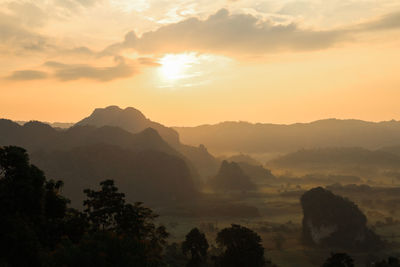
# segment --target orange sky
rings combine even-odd
[[[258,1],[248,0],[226,1],[92,0],[48,1],[21,0],[0,0],[0,113],[0,117],[12,119],[74,122],[90,114],[93,109],[110,105],[133,106],[152,119],[171,126],[195,125],[230,120],[282,123],[304,122],[326,118],[353,118],[375,121],[400,119],[400,74],[400,3],[396,0],[314,0],[306,1],[284,0]]]

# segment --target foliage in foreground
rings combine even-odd
[[[94,266],[98,267],[115,266],[141,266],[145,267],[168,266],[208,266],[212,265],[224,267],[246,266],[265,266],[264,250],[261,244],[261,238],[250,229],[237,225],[222,230],[217,236],[218,252],[212,259],[208,255],[209,245],[205,235],[196,228],[189,232],[182,245],[175,244],[167,245],[168,234],[164,226],[155,226],[156,213],[139,202],[132,204],[126,203],[124,194],[120,192],[112,180],[106,180],[100,183],[100,190],[96,191],[89,189],[83,190],[86,195],[83,212],[68,207],[69,200],[60,195],[63,184],[61,181],[46,180],[43,172],[29,162],[29,157],[23,148],[9,146],[0,148],[0,211],[2,215],[0,222],[0,266]]]

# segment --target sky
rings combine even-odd
[[[217,123],[223,121],[239,121],[281,123],[307,122],[327,118],[353,118],[371,121],[400,120],[400,1],[392,0],[185,0],[0,0],[0,117],[15,120],[37,120],[53,122],[75,122],[89,115],[95,108],[117,105],[123,108],[131,106],[141,110],[147,117],[169,126],[188,126]]]

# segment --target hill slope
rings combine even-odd
[[[158,201],[166,204],[183,200],[188,201],[196,197],[197,191],[194,185],[191,171],[180,153],[169,146],[154,129],[149,128],[136,134],[131,133],[117,127],[106,126],[97,128],[93,126],[75,126],[64,131],[60,131],[40,122],[29,122],[22,126],[9,120],[0,120],[0,146],[9,145],[21,146],[27,149],[31,156],[32,162],[42,169],[52,178],[65,180],[65,195],[71,198],[75,206],[80,206],[84,188],[96,186],[103,179],[115,179],[117,184],[123,185],[128,198],[150,202]]]

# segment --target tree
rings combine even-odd
[[[12,146],[7,146],[9,147],[0,148],[0,188],[1,192],[0,199],[1,207],[0,205],[1,214],[14,214],[18,213],[31,220],[38,222],[43,214],[43,201],[45,178],[43,172],[33,165],[29,165],[29,156],[23,148]]]
[[[52,249],[65,233],[62,222],[65,215],[68,200],[62,197],[59,193],[63,182],[47,181],[43,172],[35,166],[29,163],[29,157],[25,149],[14,146],[7,146],[5,147],[0,147],[0,213],[3,217],[0,221],[0,261],[11,266],[41,266],[41,255],[47,250]]]
[[[174,242],[174,243],[167,245],[165,251],[164,258],[164,262],[166,266],[175,267],[183,267],[187,263],[187,259],[185,255],[182,252],[181,246],[178,243]]]
[[[2,216],[0,222],[0,266],[31,266],[35,267],[48,266],[131,266],[156,267],[162,265],[162,251],[168,236],[165,227],[155,225],[153,220],[157,217],[151,209],[146,208],[139,202],[133,205],[125,203],[124,193],[120,193],[112,180],[107,180],[101,183],[101,191],[85,190],[88,198],[84,203],[86,208],[84,213],[67,207],[69,200],[61,196],[62,181],[47,180],[43,172],[35,166],[30,164],[28,155],[22,147],[0,147],[0,212]]]
[[[134,204],[125,203],[125,194],[118,192],[118,188],[114,184],[114,180],[105,180],[100,183],[101,187],[101,190],[97,191],[86,189],[84,191],[88,198],[83,202],[86,207],[84,211],[88,219],[88,221],[93,232],[100,231],[114,231],[119,234],[128,235],[133,238],[140,240],[146,240],[152,243],[164,244],[165,240],[168,235],[163,226],[156,227],[154,221],[158,216],[150,209],[142,206],[143,203],[137,202]]]
[[[156,267],[161,266],[160,260],[157,258],[152,258],[145,243],[139,241],[122,235],[118,235],[112,231],[100,231],[98,232],[92,232],[84,236],[80,242],[74,243],[69,240],[63,241],[54,252],[52,252],[48,261],[47,266],[51,267],[66,266],[71,267],[75,266],[96,267],[114,267],[112,266],[125,267],[137,266],[144,267]]]
[[[162,248],[166,243],[166,239],[169,235],[166,230],[165,226],[156,226],[153,221],[159,216],[153,212],[150,208],[143,207],[141,202],[137,202],[133,204],[124,204],[121,213],[118,214],[116,218],[116,229],[119,234],[129,235],[129,236],[138,240],[146,241],[151,247],[153,251],[157,251],[161,252]]]
[[[207,251],[209,247],[209,245],[205,236],[205,234],[200,232],[198,228],[193,228],[186,236],[185,240],[182,244],[182,251],[186,256],[189,252],[190,254],[190,259],[186,266],[188,266],[192,267],[201,266],[202,263],[206,261],[207,253]]]
[[[70,201],[62,196],[60,193],[63,185],[62,181],[49,180],[44,183],[44,213],[45,219],[41,228],[43,229],[41,238],[44,245],[52,250],[59,243],[62,236],[69,236],[69,234],[66,230],[66,223],[69,212],[67,215],[67,205]]]
[[[162,251],[168,236],[165,226],[155,226],[154,221],[158,216],[150,209],[142,206],[142,202],[137,202],[133,205],[125,202],[125,195],[119,192],[113,180],[106,180],[100,183],[101,189],[98,191],[88,189],[84,190],[87,196],[84,205],[86,206],[85,213],[88,219],[90,233],[85,237],[86,243],[90,245],[89,249],[94,250],[88,260],[96,254],[96,249],[100,249],[103,246],[95,243],[104,241],[103,248],[107,249],[106,254],[110,253],[115,254],[114,250],[115,246],[119,247],[118,253],[130,263],[144,263],[139,266],[158,266],[161,262]],[[74,246],[67,244],[68,248],[77,253],[82,249],[86,249],[82,243]],[[103,235],[104,239],[98,238]],[[80,257],[73,254],[78,258]]]
[[[400,262],[398,258],[393,257],[389,257],[387,260],[383,260],[379,262],[375,263],[374,267],[375,266],[378,267],[400,267]]]
[[[253,231],[245,227],[233,224],[231,227],[222,230],[217,234],[216,243],[222,248],[223,252],[217,259],[216,265],[223,267],[237,267],[250,266],[254,267],[265,266],[266,262],[264,256],[264,249],[261,243],[261,237]]]
[[[124,199],[125,195],[118,192],[118,188],[114,184],[114,180],[105,180],[100,183],[101,187],[101,191],[96,191],[88,189],[85,189],[84,192],[87,196],[87,198],[84,202],[84,206],[86,207],[85,212],[89,221],[93,231],[103,230],[102,231],[115,229],[116,225],[116,217],[118,217],[122,211],[124,207],[125,201]]]
[[[325,262],[322,266],[323,267],[354,267],[354,262],[352,258],[348,255],[345,253],[332,253],[331,255]]]

